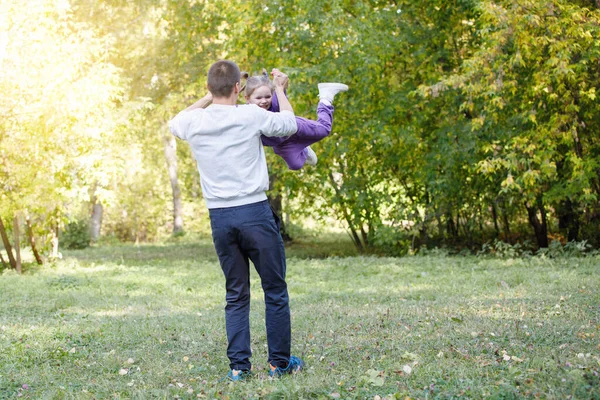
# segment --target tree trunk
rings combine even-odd
[[[90,238],[92,242],[97,242],[100,238],[101,234],[101,230],[103,215],[103,207],[102,203],[98,201],[96,194],[96,185],[94,185],[92,189],[91,188],[92,194],[90,197],[90,201],[92,206],[90,221]]]
[[[454,221],[452,213],[450,209],[446,212],[446,220],[447,232],[452,238],[457,239],[458,235],[458,230]]]
[[[569,198],[565,201],[560,203],[556,211],[558,215],[559,225],[559,230],[566,236],[568,241],[575,241],[579,240],[579,236],[580,224],[579,215],[575,211],[573,204]]]
[[[90,236],[92,242],[96,242],[100,239],[103,216],[103,207],[102,203],[98,202],[93,205],[92,210],[90,229]]]
[[[362,252],[364,251],[364,247],[356,231],[352,225],[348,217],[346,220],[349,226],[350,234],[351,237],[355,245],[355,247],[360,251],[358,252]]]
[[[12,248],[6,232],[5,227],[1,218],[0,219],[0,235],[2,239],[5,250],[6,250],[10,265],[12,269],[16,269],[16,261],[14,257],[12,252]]]
[[[418,236],[420,240],[420,242],[424,243],[428,243],[428,231],[427,220],[428,222],[427,206],[426,209],[423,221],[422,220],[419,226],[418,224]],[[412,249],[414,252],[414,246],[417,235],[416,231],[413,235],[412,245]]]
[[[541,203],[541,199],[538,198],[536,206],[530,206],[526,203],[526,207],[528,214],[528,218],[530,223],[534,230],[538,247],[543,248],[547,248],[548,246],[547,225],[545,209]],[[538,217],[538,211],[540,212],[542,217],[542,222]]]
[[[58,228],[58,226],[55,226],[51,231],[51,246],[52,244],[51,258],[54,260],[58,259],[59,255],[59,250],[58,252],[59,247]]]
[[[282,239],[286,242],[290,242],[293,240],[291,236],[287,231],[286,226],[286,221],[284,221],[282,210],[282,196],[279,192],[275,195],[268,194],[267,196],[270,206],[278,217],[280,221],[280,232]],[[278,178],[276,174],[269,173],[270,188],[273,188],[274,184]]]
[[[482,208],[483,208],[481,204],[480,203],[477,207],[477,212],[478,226],[480,230],[481,235],[482,239],[485,235],[484,228],[484,212]]]
[[[506,237],[506,242],[511,243],[512,243],[512,237],[510,227],[510,223],[504,201],[502,201],[501,211],[503,223],[504,232]]]
[[[19,274],[23,273],[22,272],[22,268],[20,248],[20,238],[19,219],[16,214],[13,221],[13,227],[14,247],[15,251],[16,269]]]
[[[279,193],[275,196],[267,195],[271,207],[280,220],[280,232],[282,239],[286,242],[290,242],[293,240],[287,231],[286,227],[286,223],[284,220],[282,212],[282,197]]]
[[[364,230],[364,226],[361,226],[360,229],[362,239],[365,246],[366,247],[368,248],[369,246],[369,240],[367,232]]]
[[[350,230],[350,235],[355,245],[359,252],[364,252],[364,247],[359,237],[348,212],[343,201],[340,201],[340,205],[344,218],[348,225],[348,229]],[[328,175],[331,181],[332,186],[337,196],[341,198],[340,194],[340,190],[338,186],[332,173],[330,171],[329,175]]]
[[[3,257],[0,251],[0,263],[2,264],[2,268],[4,268],[5,269],[10,267],[6,262]]]
[[[175,137],[171,135],[165,135],[163,138],[165,158],[166,158],[167,167],[173,195],[173,235],[182,234],[184,229],[183,222],[183,210],[180,187],[178,181],[178,166],[176,148],[177,145]]]
[[[437,210],[435,210],[435,217],[438,223],[438,234],[440,238],[443,238],[444,236],[444,226],[441,216],[442,218],[441,212]]]
[[[419,232],[419,237],[423,243],[428,243],[428,227],[427,225],[431,217],[430,218],[431,209],[431,205],[429,201],[429,197],[427,191],[425,194],[425,205],[426,203],[423,219],[418,230]],[[412,249],[414,252],[415,236],[417,235],[413,235],[412,245]],[[417,215],[421,215],[420,214],[417,210]],[[435,214],[435,209],[434,212]]]
[[[29,216],[26,217],[26,222],[27,234],[32,251],[36,260],[37,264],[42,265],[43,265],[43,261],[36,247],[35,242],[35,236],[34,238],[31,222]]]
[[[499,237],[500,233],[498,222],[498,215],[495,202],[493,204],[492,202],[491,208],[493,220],[496,236],[497,237]]]

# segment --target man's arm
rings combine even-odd
[[[213,99],[212,95],[209,91],[205,96],[200,99],[190,106],[185,109],[184,111],[189,111],[195,109],[201,108],[203,109],[207,107],[211,104]]]
[[[270,112],[256,106],[259,120],[259,133],[267,137],[285,137],[293,135],[297,132],[297,123],[295,115],[287,109],[279,113]]]

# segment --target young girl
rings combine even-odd
[[[331,131],[334,107],[333,109],[332,103],[335,95],[340,92],[347,91],[349,86],[339,83],[318,83],[320,101],[317,107],[317,121],[296,117],[298,128],[297,133],[287,138],[269,137],[261,136],[263,145],[273,147],[275,153],[284,159],[290,170],[299,170],[305,163],[314,166],[317,162],[317,157],[310,145],[319,141],[329,135]],[[273,86],[265,70],[263,75],[248,77],[248,73],[242,75],[247,79],[244,91],[247,102],[273,112],[279,112],[279,106],[277,98],[273,91]],[[274,69],[272,73],[279,71]]]

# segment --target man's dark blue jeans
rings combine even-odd
[[[214,245],[226,280],[226,298],[227,304],[225,308],[228,343],[227,355],[230,361],[230,369],[249,370],[251,366],[250,329],[249,319],[250,303],[250,280],[249,259],[253,263],[260,277],[265,299],[266,313],[266,327],[268,347],[268,360],[273,366],[286,367],[290,357],[291,336],[289,300],[285,278],[286,266],[284,247],[279,228],[279,220],[266,200],[259,202],[241,206],[213,209],[209,210]]]

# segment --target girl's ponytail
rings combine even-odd
[[[241,71],[241,79],[242,77],[245,81],[246,79],[246,83],[243,84],[240,90],[240,93],[244,91],[245,91],[247,83],[248,77],[249,79],[249,73],[245,71]]]

